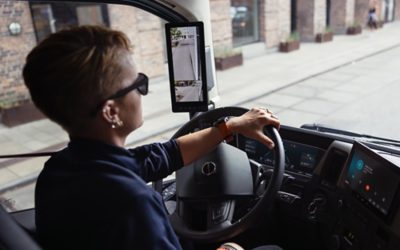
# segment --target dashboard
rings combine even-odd
[[[398,187],[400,182],[400,174],[396,172],[399,168],[398,166],[381,156],[379,151],[375,151],[360,143],[354,142],[352,148],[345,165],[343,159],[341,166],[337,167],[337,172],[342,170],[345,177],[344,182],[346,190],[378,216],[385,219],[389,217],[389,212],[394,210],[393,206],[395,197],[398,191]],[[317,147],[289,140],[283,139],[283,143],[285,151],[285,173],[296,174],[306,177],[312,178],[317,165],[326,151]],[[247,153],[248,157],[267,167],[273,167],[274,163],[274,154],[259,142],[242,136],[238,136],[237,141],[238,147],[242,149]],[[337,175],[331,171],[327,174],[335,183],[337,180]],[[331,167],[328,161],[322,165],[322,170],[326,170],[326,166]],[[332,173],[336,178],[331,177]]]
[[[400,150],[377,145],[358,142],[352,138],[330,134],[326,134],[283,126],[280,131],[285,150],[285,176],[292,177],[284,182],[277,198],[280,234],[286,235],[286,240],[291,242],[285,247],[292,248],[296,245],[303,249],[400,249],[400,193],[399,189],[400,181]],[[258,142],[244,137],[238,136],[235,142],[236,146],[245,151],[250,159],[258,162],[266,169],[272,168],[274,161],[272,152]],[[314,238],[314,242],[320,241],[314,248],[304,244],[304,238]],[[304,229],[304,225],[315,230],[311,233]],[[294,227],[293,231],[287,230]]]
[[[400,149],[387,147],[363,142],[357,142],[354,138],[304,129],[285,126],[281,126],[280,131],[285,150],[285,168],[284,180],[275,202],[272,221],[260,217],[260,225],[266,225],[271,231],[257,227],[255,235],[261,235],[264,239],[268,237],[274,237],[273,242],[277,242],[283,249],[297,249],[360,250],[400,250]],[[247,153],[250,160],[258,163],[257,167],[266,170],[271,170],[274,162],[273,156],[267,147],[253,140],[236,135],[236,139],[229,143]],[[176,196],[176,182],[171,179],[164,183],[162,194],[167,209],[170,213],[176,209],[174,200]],[[28,210],[12,214],[14,218],[29,231],[34,231],[34,210]],[[210,126],[210,122],[197,124],[197,127]]]
[[[264,217],[260,223],[266,225],[264,237],[276,237],[272,240],[285,249],[292,249],[373,250],[377,249],[394,250],[400,249],[400,148],[386,146],[373,143],[361,142],[362,138],[357,139],[351,135],[343,135],[281,125],[279,132],[282,139],[285,152],[285,171],[281,188],[275,200],[276,204],[272,218]],[[253,171],[253,179],[256,194],[262,194],[259,189],[267,187],[274,163],[274,154],[267,147],[256,141],[236,134],[235,139],[227,143],[240,149],[246,153],[250,161],[250,166],[259,170]],[[185,134],[203,128],[212,126],[212,122],[225,115],[217,111],[205,120],[201,117],[195,118],[190,126],[178,132]],[[172,183],[163,191],[163,197],[172,197],[175,192],[175,187]],[[231,109],[232,115],[240,115],[243,110]],[[265,179],[260,180],[260,176]]]
[[[361,144],[356,142],[353,146],[350,157],[349,157],[345,179],[345,183],[348,189],[350,189],[355,198],[364,204],[375,213],[379,216],[385,219],[389,217],[391,212],[396,209],[394,200],[397,193],[400,180],[400,174],[397,172],[399,167],[383,157],[377,152]]]
[[[320,160],[325,151],[317,147],[312,146],[288,140],[283,139],[283,143],[285,151],[285,169],[287,172],[299,174],[311,177],[315,168],[317,164]],[[274,157],[273,152],[269,150],[259,142],[242,136],[238,136],[237,142],[239,148],[243,149],[247,154],[249,158],[254,160],[264,165],[272,167],[274,164]]]
[[[400,149],[366,142],[358,143],[356,138],[350,136],[291,127],[282,125],[279,132],[283,141],[285,152],[285,172],[281,189],[277,195],[274,217],[275,223],[272,227],[274,231],[267,231],[265,235],[274,235],[281,246],[285,249],[349,249],[353,250],[376,249],[396,250],[400,249],[400,193],[399,189],[400,181]],[[257,163],[256,167],[262,169],[264,173],[270,173],[274,162],[273,154],[268,148],[256,141],[237,135],[235,139],[229,143],[245,152],[250,160]],[[211,126],[213,121],[198,119],[196,124],[192,127],[203,128]],[[271,221],[264,222],[270,225]]]

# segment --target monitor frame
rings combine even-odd
[[[351,185],[347,179],[349,174],[351,162],[353,158],[355,153],[358,152],[362,154],[370,160],[374,161],[379,162],[381,168],[383,168],[386,173],[390,172],[398,177],[400,176],[400,168],[395,164],[382,156],[380,154],[361,142],[355,141],[347,161],[346,164],[346,169],[345,176],[344,180],[345,188],[351,192],[351,196],[356,199],[359,203],[363,204],[363,207],[370,211],[376,216],[382,219],[387,223],[391,223],[400,204],[400,181],[398,181],[396,185],[395,190],[393,190],[393,197],[390,205],[388,209],[387,214],[385,214],[374,207],[355,189],[351,187]]]
[[[166,41],[166,48],[168,60],[169,79],[170,83],[170,89],[172,109],[173,112],[191,112],[191,113],[207,111],[208,109],[208,94],[207,85],[206,62],[205,52],[204,31],[204,27],[202,22],[189,22],[185,23],[165,23]],[[184,27],[194,27],[197,32],[197,37],[196,42],[197,50],[195,50],[198,59],[196,68],[199,72],[197,74],[200,80],[194,79],[176,79],[175,73],[174,69],[177,68],[177,63],[174,63],[173,54],[173,48],[171,30],[173,28],[182,28]],[[201,81],[201,92],[199,95],[199,101],[184,101],[178,100],[177,87],[178,82],[185,84],[185,83],[189,84],[191,82],[191,86],[196,85],[195,81]],[[193,69],[195,67],[192,65]],[[196,73],[192,74],[196,75]]]

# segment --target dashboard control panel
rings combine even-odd
[[[325,151],[319,148],[313,146],[307,145],[292,141],[288,140],[283,140],[283,144],[285,149],[285,171],[311,177],[313,172],[315,168]],[[269,166],[274,166],[274,156],[273,151],[267,149],[266,146],[255,140],[239,136],[238,141],[239,148],[241,148],[247,153],[248,157],[262,164]]]
[[[347,165],[347,172],[345,182],[356,198],[380,216],[386,218],[393,209],[395,197],[397,193],[400,180],[399,168],[395,165],[371,149],[359,143],[355,143],[351,152]]]

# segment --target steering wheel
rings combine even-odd
[[[274,168],[272,176],[263,194],[258,196],[255,191],[250,163],[246,153],[239,149],[226,143],[221,143],[210,153],[190,165],[184,167],[176,172],[176,208],[170,217],[171,224],[178,235],[191,240],[205,243],[223,241],[238,235],[253,225],[272,208],[277,192],[280,188],[282,181],[284,169],[284,150],[281,138],[277,130],[271,126],[266,126],[265,131],[275,144],[274,153]],[[200,127],[208,127],[220,117],[229,116],[240,116],[249,110],[237,107],[226,107],[212,110],[201,114],[183,125],[172,138],[176,138],[194,131]],[[235,210],[238,206],[240,200],[246,197],[258,198],[258,202],[248,212],[235,215]],[[206,218],[204,222],[199,222],[197,218]]]

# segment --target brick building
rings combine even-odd
[[[21,71],[25,57],[32,47],[36,44],[36,40],[29,7],[26,3],[15,3],[10,2],[6,3],[0,3],[0,60],[1,64],[0,69],[0,108],[7,108],[12,107],[24,102],[29,99],[29,96],[23,84],[22,85]],[[21,34],[17,35],[12,35],[9,31],[9,26],[13,23],[18,23],[22,28]]]
[[[140,71],[145,71],[151,77],[157,77],[166,75],[163,25],[163,21],[156,17],[141,10],[122,6],[90,3],[80,4],[75,2],[52,4],[7,1],[0,3],[0,112],[0,122],[7,110],[29,103],[29,95],[23,83],[21,76],[21,71],[26,55],[35,44],[49,34],[70,25],[85,24],[99,24],[122,30],[127,33],[133,44],[136,63]],[[363,26],[367,25],[368,11],[372,6],[376,8],[378,19],[388,22],[400,18],[400,0],[210,0],[213,42],[214,50],[243,46],[254,43],[263,44],[265,48],[275,48],[293,32],[298,32],[302,41],[314,41],[317,34],[323,32],[329,27],[337,34],[343,34],[348,27],[358,24]],[[11,34],[10,28],[17,28],[21,28],[20,33]],[[67,7],[71,10],[69,16],[64,15]]]

